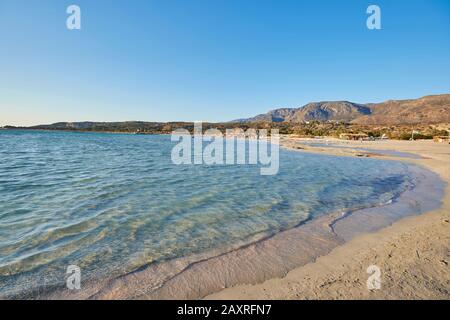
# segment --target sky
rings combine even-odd
[[[114,0],[0,0],[0,125],[29,125],[68,121],[203,121],[218,122],[253,116],[279,107],[299,107],[311,101],[346,100],[361,103],[410,98],[433,94],[450,93],[450,1],[446,0],[291,0]],[[381,30],[370,30],[366,27],[367,7],[373,3],[381,8]],[[74,4],[81,8],[81,30],[70,30],[66,28],[67,7]]]

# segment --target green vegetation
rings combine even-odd
[[[247,131],[249,128],[260,129],[278,129],[281,134],[286,134],[295,135],[301,137],[320,137],[324,136],[333,137],[339,137],[340,134],[347,133],[355,134],[364,133],[371,137],[376,138],[384,136],[391,139],[407,140],[411,139],[414,130],[414,139],[431,139],[435,136],[447,136],[450,129],[450,125],[373,125],[363,125],[329,121],[325,122],[315,121],[304,123],[290,123],[282,122],[278,123],[261,121],[262,122],[236,123],[203,123],[203,130],[215,128],[224,133],[226,129],[240,128]],[[7,127],[7,129],[61,130],[68,131],[95,132],[111,132],[126,133],[149,134],[168,134],[177,129],[184,128],[193,134],[194,126],[193,122],[173,122],[165,123],[132,121],[134,122],[114,122],[110,123],[92,122],[86,122],[68,123],[64,122],[47,125],[21,128],[11,127]]]

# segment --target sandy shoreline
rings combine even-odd
[[[314,147],[302,145],[295,139],[283,139],[282,145],[289,148],[315,153],[323,153],[342,156],[367,156],[385,159],[401,160],[422,166],[438,174],[447,185],[441,208],[418,216],[407,217],[377,232],[360,235],[334,249],[329,253],[312,262],[291,271],[283,278],[275,278],[256,285],[241,285],[226,289],[206,297],[208,299],[450,299],[450,192],[448,186],[450,182],[450,146],[429,141],[413,141],[340,142],[340,144],[351,147],[407,152],[419,155],[419,159],[403,159],[381,154],[367,154],[350,148]],[[365,271],[369,265],[377,265],[381,271],[381,290],[367,290],[366,282],[369,275]]]
[[[302,222],[298,226],[243,245],[236,244],[229,248],[219,248],[203,254],[184,257],[159,264],[153,264],[105,281],[89,280],[83,283],[83,290],[71,291],[63,287],[38,288],[38,292],[28,292],[14,298],[51,299],[290,299],[330,299],[427,298],[450,299],[450,272],[448,264],[450,260],[450,199],[448,186],[450,179],[450,146],[429,141],[406,142],[398,141],[358,142],[341,142],[333,141],[331,145],[308,146],[303,140],[284,138],[281,142],[282,147],[302,152],[349,157],[366,157],[401,161],[407,165],[416,182],[412,187],[401,192],[395,200],[371,207],[350,208]],[[366,289],[367,269],[371,265],[377,265],[382,271],[382,290],[370,291]],[[427,211],[439,207],[441,198],[444,204],[437,210]],[[396,156],[390,153],[384,150],[396,151]],[[410,154],[420,155],[409,158]],[[401,154],[408,158],[398,158]]]
[[[163,265],[153,265],[109,281],[85,283],[82,290],[77,293],[62,289],[40,295],[38,299],[196,299],[200,298],[213,299],[330,299],[349,298],[353,299],[390,298],[432,298],[449,299],[450,293],[449,250],[450,246],[449,193],[447,188],[442,208],[426,214],[406,218],[386,228],[386,226],[399,219],[398,213],[404,209],[401,205],[410,202],[412,197],[437,189],[430,184],[436,180],[431,178],[422,181],[413,193],[405,192],[406,201],[399,199],[398,203],[357,210],[357,214],[341,219],[342,212],[336,212],[313,220],[260,241],[222,253],[218,252],[203,258],[193,257],[175,260]],[[281,142],[284,147],[307,152],[344,156],[359,156],[403,161],[430,169],[446,182],[450,181],[449,165],[450,149],[448,145],[438,145],[431,142],[409,142],[391,141],[356,143],[348,143],[359,148],[364,148],[410,152],[421,155],[422,157],[403,159],[372,152],[365,153],[351,148],[322,148],[299,145],[297,140],[285,139]],[[371,292],[366,289],[366,267],[376,265],[381,268],[383,290]],[[370,233],[381,228],[385,228],[378,232]],[[241,285],[249,282],[255,285]]]

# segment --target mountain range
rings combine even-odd
[[[385,102],[361,104],[347,101],[327,101],[310,103],[298,108],[279,108],[251,118],[236,120],[219,124],[225,127],[233,127],[237,125],[258,125],[258,122],[273,123],[292,125],[314,121],[325,122],[337,122],[361,125],[398,125],[419,124],[423,125],[443,123],[450,124],[450,94],[442,94],[422,97],[418,99],[402,100],[390,100]],[[20,128],[29,129],[60,130],[130,132],[144,132],[165,133],[177,128],[188,128],[193,127],[193,122],[171,122],[167,123],[161,122],[129,121],[121,122],[62,122]],[[210,122],[204,126],[214,127]],[[5,128],[18,128],[11,126],[5,126]]]
[[[374,125],[417,124],[450,123],[450,94],[426,96],[418,99],[402,100],[391,100],[380,103],[372,103],[362,104],[345,101],[327,101],[310,103],[298,108],[282,108],[273,110],[256,116],[251,118],[234,120],[233,122],[247,123],[252,122],[273,122],[296,123],[303,123],[311,121],[321,121],[319,122],[334,121],[368,125]]]

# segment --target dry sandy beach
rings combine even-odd
[[[358,236],[314,261],[291,271],[284,278],[275,278],[256,285],[242,285],[229,288],[208,296],[207,299],[450,299],[450,192],[447,184],[442,208],[418,216],[407,217],[377,232]],[[352,147],[406,152],[420,155],[423,159],[402,159],[425,167],[435,172],[448,184],[450,180],[450,145],[434,143],[433,141],[381,141],[355,142],[346,141],[338,143]],[[346,156],[361,156],[361,152],[349,148],[313,147],[303,146],[299,140],[285,137],[281,142],[285,147],[298,149],[302,148],[308,152],[318,152]],[[369,275],[365,271],[369,265],[377,265],[381,270],[381,290],[368,290],[366,284]],[[373,152],[368,156],[400,160],[394,157],[378,155]]]

